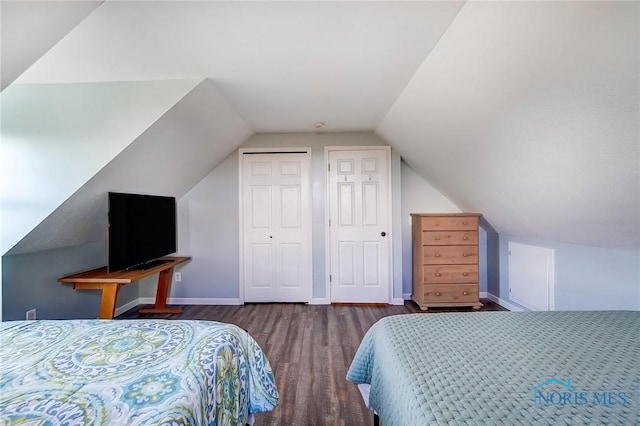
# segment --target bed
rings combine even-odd
[[[0,323],[1,346],[0,353],[0,424],[103,425],[212,425],[245,424],[252,421],[253,414],[271,410],[278,404],[278,393],[270,365],[260,347],[247,332],[233,325],[207,321],[131,320],[104,321],[96,320],[73,320],[69,321],[25,321]]]
[[[347,379],[369,392],[367,405],[376,412],[383,426],[489,424],[529,425],[550,424],[640,424],[640,312],[479,312],[471,313],[410,314],[387,317],[374,324],[365,335],[348,371]]]

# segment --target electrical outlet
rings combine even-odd
[[[181,280],[181,272],[175,272],[174,277],[175,282],[180,282]]]
[[[26,312],[26,320],[36,320],[36,309],[32,309],[27,311]]]

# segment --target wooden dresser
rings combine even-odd
[[[479,280],[478,229],[480,214],[472,213],[460,213],[458,214],[412,214],[413,252],[413,291],[412,298],[423,311],[431,307],[470,306],[477,310],[483,305],[479,300]]]

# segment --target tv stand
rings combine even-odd
[[[172,260],[164,259],[156,259],[128,268],[124,270],[128,272],[135,271],[147,270],[158,266],[163,265],[171,261]]]
[[[143,270],[135,270],[112,272],[108,272],[106,267],[96,269],[59,278],[58,281],[62,283],[72,283],[75,290],[102,290],[99,319],[114,319],[118,291],[122,286],[130,284],[157,273],[159,273],[156,294],[155,305],[150,308],[140,308],[139,313],[168,313],[172,314],[181,313],[181,308],[166,306],[166,300],[169,295],[174,266],[190,261],[192,257],[168,257],[159,259],[160,264]]]

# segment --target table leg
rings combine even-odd
[[[178,314],[182,312],[180,307],[167,307],[166,302],[168,296],[170,292],[170,287],[173,274],[173,267],[159,272],[156,295],[155,304],[153,308],[140,308],[138,313],[161,313]]]
[[[102,289],[101,304],[100,303],[99,319],[113,319],[115,315],[115,311],[118,292],[120,285],[117,283],[104,283],[101,285]]]

